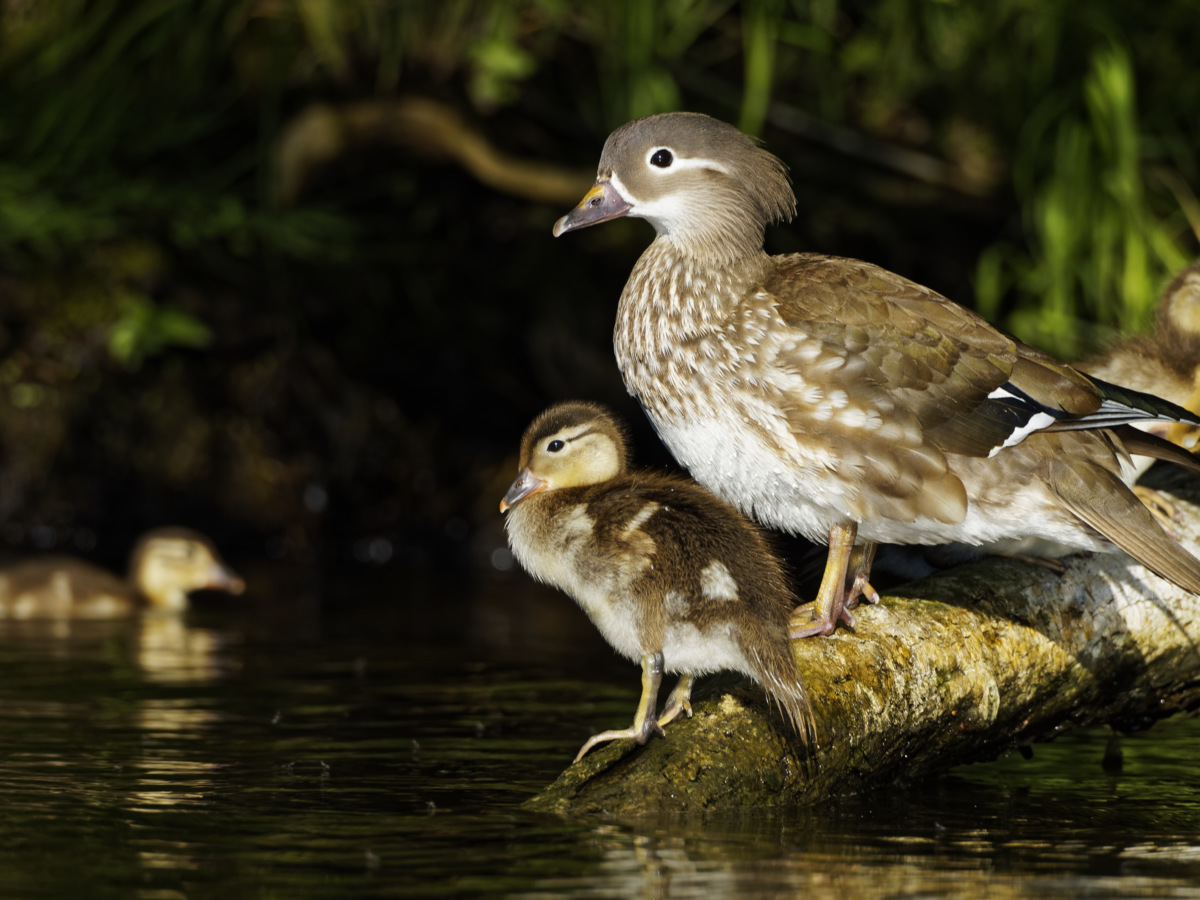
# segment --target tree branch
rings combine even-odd
[[[1042,567],[992,557],[902,587],[874,607],[859,606],[855,633],[841,627],[833,636],[795,642],[797,665],[812,700],[820,740],[815,752],[804,751],[752,684],[695,705],[695,718],[668,726],[666,735],[640,748],[626,740],[594,752],[526,805],[560,813],[632,813],[814,803],[879,783],[925,776],[961,763],[995,758],[1021,745],[1052,738],[1067,726],[1106,723],[1128,731],[1200,703],[1200,597],[1188,594],[1117,554],[1084,555],[1067,559],[1061,577]],[[1197,553],[1200,530],[1197,483],[1169,467],[1154,482],[1183,497],[1177,529],[1186,547]]]

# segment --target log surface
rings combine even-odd
[[[834,795],[929,775],[961,763],[991,759],[1022,745],[1052,738],[1065,727],[1106,723],[1120,730],[1135,730],[1200,702],[1200,599],[1145,570],[1121,554],[1088,554],[1067,558],[1063,575],[1037,565],[996,558],[985,559],[901,587],[876,606],[859,606],[854,632],[842,627],[830,637],[794,641],[797,668],[811,696],[819,743],[814,751],[801,747],[752,683],[696,704],[694,718],[668,725],[665,736],[640,747],[627,740],[594,751],[527,804],[528,808],[559,813],[624,815],[818,803]],[[1169,467],[1152,482],[1176,498],[1180,513],[1176,528],[1185,547],[1200,555],[1200,512],[1196,482]]]

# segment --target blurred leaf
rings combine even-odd
[[[1075,357],[1096,343],[1097,325],[1127,332],[1145,328],[1152,321],[1159,286],[1189,261],[1189,254],[1179,242],[1177,223],[1156,213],[1147,196],[1133,67],[1126,47],[1110,41],[1094,50],[1089,70],[1080,87],[1082,111],[1057,116],[1047,130],[1055,148],[1051,166],[1026,183],[1023,205],[1030,219],[1033,245],[1029,254],[1013,253],[1004,257],[1020,297],[1007,325],[1022,338],[1060,355]],[[978,272],[977,279],[986,289],[997,281],[996,273]],[[1041,152],[1040,146],[1027,146],[1026,152]],[[994,266],[999,255],[987,259],[987,265]]]
[[[111,356],[127,368],[137,370],[145,359],[173,346],[204,348],[213,340],[211,330],[196,318],[179,310],[164,309],[156,305],[150,298],[140,294],[129,292],[118,299],[124,310],[123,314],[110,328],[108,345]]]

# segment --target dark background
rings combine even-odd
[[[526,0],[192,2],[9,0],[0,9],[0,553],[69,550],[118,566],[138,531],[174,522],[208,530],[231,558],[257,555],[328,568],[493,572],[503,540],[497,503],[515,472],[516,443],[529,419],[552,400],[576,397],[611,402],[632,421],[641,464],[671,464],[622,388],[609,343],[616,299],[651,227],[625,220],[554,240],[549,228],[589,187],[605,135],[628,118],[669,109],[694,109],[743,125],[790,165],[801,207],[796,222],[768,234],[772,251],[811,250],[863,257],[931,286],[1052,351],[1072,358],[1149,321],[1157,291],[1196,252],[1200,10],[1193,0],[1074,2],[960,4],[902,0],[663,4]]]

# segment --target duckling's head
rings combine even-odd
[[[622,427],[605,407],[589,402],[571,401],[554,405],[539,415],[527,429],[523,437],[519,462],[520,472],[499,505],[502,513],[534,494],[565,488],[587,486],[607,481],[623,473],[627,465],[627,439]]]
[[[613,131],[603,147],[596,183],[573,211],[556,221],[554,235],[623,216],[646,218],[683,253],[722,263],[761,251],[765,226],[778,219],[791,220],[797,206],[784,163],[735,127],[700,113],[674,112],[637,119]]]
[[[1173,334],[1179,337],[1192,339],[1200,337],[1200,262],[1196,262],[1177,275],[1164,292],[1158,309],[1157,326],[1160,334]]]
[[[181,610],[186,607],[188,592],[204,589],[219,590],[241,595],[245,587],[244,581],[223,562],[213,544],[201,534],[180,526],[152,530],[141,537],[133,550],[130,563],[130,577],[140,594],[155,608]]]

